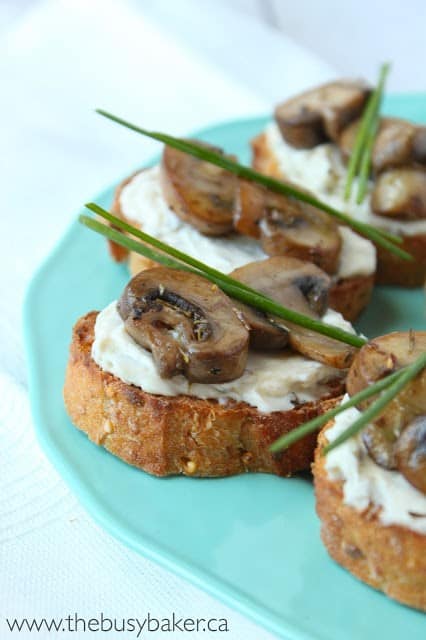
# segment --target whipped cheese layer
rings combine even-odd
[[[398,235],[407,236],[426,233],[426,220],[410,221],[397,220],[375,215],[371,209],[371,194],[374,182],[369,183],[366,197],[360,205],[355,202],[358,186],[355,178],[351,201],[344,201],[344,192],[346,177],[346,169],[337,146],[331,143],[322,144],[310,149],[297,149],[288,144],[281,135],[278,125],[274,122],[268,125],[265,132],[268,147],[283,174],[291,181],[307,188],[325,203],[361,221]],[[367,258],[367,248],[365,244],[365,258]]]
[[[379,466],[370,458],[364,445],[360,433],[334,449],[327,454],[325,464],[328,476],[333,480],[343,481],[344,503],[361,512],[373,504],[379,508],[378,517],[383,526],[397,525],[405,527],[422,534],[426,534],[426,496],[410,484],[400,472],[387,470]],[[334,425],[326,432],[328,441],[331,442],[336,438],[359,417],[360,413],[356,408],[351,408],[335,417]],[[349,400],[347,395],[342,402]]]
[[[206,237],[191,225],[181,220],[168,206],[163,196],[160,181],[160,169],[158,165],[139,173],[123,188],[120,198],[121,209],[126,218],[149,234],[159,239],[223,272],[227,273],[250,262],[267,258],[257,240],[236,234],[220,237]],[[342,246],[339,266],[336,278],[347,278],[375,273],[376,261],[375,249],[371,243],[346,227],[338,227],[342,240]]]
[[[262,412],[284,411],[292,409],[296,403],[303,403],[317,400],[327,393],[327,383],[345,375],[342,371],[322,364],[290,351],[264,352],[250,351],[245,371],[241,377],[230,382],[214,384],[191,383],[182,375],[177,375],[169,379],[164,379],[159,376],[151,353],[136,343],[126,330],[123,322],[117,310],[117,303],[113,302],[98,314],[95,326],[95,336],[92,348],[92,358],[100,368],[116,376],[126,383],[135,385],[152,394],[174,396],[182,394],[207,399],[216,399],[223,403],[233,400],[238,402],[243,401],[255,407]],[[339,313],[329,310],[323,318],[324,321],[349,331],[354,332],[351,324],[345,321]]]

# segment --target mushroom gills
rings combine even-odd
[[[118,303],[118,310],[127,331],[137,343],[151,352],[158,371],[161,377],[168,378],[181,373],[191,381],[205,383],[226,382],[240,377],[244,371],[247,359],[249,335],[246,328],[235,312],[232,303],[222,291],[200,276],[190,273],[161,267],[157,267],[140,272],[127,285]]]
[[[251,263],[233,271],[230,276],[253,288],[286,307],[318,320],[327,308],[330,279],[323,271],[311,263],[304,262],[294,258],[277,256],[265,260]],[[268,314],[259,327],[259,316],[253,316],[253,309],[239,302],[238,307],[250,328],[250,342],[253,347],[261,349],[283,348],[288,342],[292,348],[307,357],[337,368],[348,368],[355,352],[352,347],[294,324],[279,317]]]
[[[233,230],[233,212],[238,180],[236,176],[223,169],[212,164],[167,146],[164,149],[161,164],[161,183],[164,196],[170,208],[183,220],[191,224],[205,235],[217,236],[229,233]],[[222,150],[200,141],[194,141],[200,146],[223,154]]]
[[[263,250],[270,256],[288,256],[312,262],[328,273],[333,274],[337,271],[342,243],[337,224],[329,215],[312,206],[285,195],[276,193],[252,182],[241,180],[239,184],[234,220],[234,226],[238,232],[260,239]]]
[[[370,456],[378,465],[388,469],[398,469],[398,442],[404,435],[406,428],[417,417],[426,414],[426,371],[423,371],[413,380],[394,398],[380,415],[362,431],[362,440]],[[395,332],[375,339],[366,345],[359,351],[349,372],[346,383],[348,394],[352,396],[381,379],[405,366],[409,365],[422,353],[426,351],[426,332]],[[360,403],[358,407],[361,411],[366,410],[377,397],[375,396]]]
[[[303,149],[310,148],[330,140],[336,141],[341,131],[347,124],[360,115],[371,91],[367,85],[360,81],[339,80],[315,88],[298,95],[278,105],[275,111],[275,119],[283,137],[287,143],[294,147]]]

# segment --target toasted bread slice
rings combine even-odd
[[[376,245],[377,253],[377,267],[375,280],[376,284],[393,285],[408,287],[415,287],[422,286],[426,279],[426,234],[416,234],[418,235],[403,236],[400,247],[414,257],[412,261],[403,260],[381,247]],[[258,171],[276,178],[281,179],[285,177],[280,169],[277,159],[272,153],[268,144],[266,134],[262,133],[252,140],[251,144],[253,153],[252,162],[253,167]],[[365,277],[365,282],[359,280],[350,288],[360,304],[364,299],[368,301],[367,288],[373,285],[372,277]],[[356,316],[346,316],[342,308],[334,307],[342,313],[349,320],[355,319]],[[344,293],[340,293],[339,299],[345,301]],[[354,312],[357,306],[354,302],[350,311]],[[372,281],[367,283],[368,278]],[[364,293],[360,290],[365,288]]]
[[[339,401],[343,388],[343,380],[337,379],[329,384],[329,393],[319,401],[301,405],[291,410],[266,414],[245,403],[220,404],[216,401],[181,395],[175,396],[164,396],[147,393],[138,387],[127,384],[115,376],[100,369],[91,356],[97,312],[92,312],[78,320],[74,328],[64,388],[65,405],[73,423],[94,441],[128,463],[157,476],[180,474],[211,477],[232,475],[247,471],[272,473],[282,476],[289,476],[298,471],[309,468],[312,461],[316,438],[314,434],[303,439],[281,454],[271,454],[267,448],[276,438],[311,418],[329,409]]]
[[[313,467],[317,512],[321,522],[321,537],[331,557],[358,578],[392,598],[406,605],[426,611],[426,536],[403,526],[384,526],[379,519],[377,509],[358,510],[344,503],[342,482],[330,479],[325,466],[325,459],[320,450],[328,442],[325,431],[334,424],[330,422],[320,433]]]
[[[361,276],[339,279],[332,287],[330,291],[330,307],[341,313],[346,320],[352,321],[356,319],[369,302],[372,292],[374,284],[374,274],[367,276]],[[155,266],[155,263],[149,259],[133,252],[129,253],[120,246],[110,241],[110,251],[111,255],[115,260],[120,261],[128,260],[129,269],[132,276],[145,269]],[[120,204],[120,197],[123,189],[132,179],[138,172],[137,172],[119,184],[116,190],[112,206],[112,210],[115,215],[131,224],[134,222],[125,217]]]

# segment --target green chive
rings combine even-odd
[[[358,191],[356,200],[357,204],[361,204],[364,199],[366,193],[371,167],[371,160],[372,152],[378,128],[378,119],[372,124],[368,133],[361,159],[360,164],[358,178]]]
[[[401,239],[353,218],[320,201],[310,194],[270,177],[257,172],[250,168],[232,161],[224,155],[211,150],[194,143],[158,132],[149,131],[132,124],[99,108],[97,113],[117,123],[143,135],[152,138],[178,150],[225,169],[239,177],[258,183],[276,192],[289,196],[318,208],[324,211],[362,234],[400,258],[407,260],[413,260],[412,256],[395,245],[401,243]]]
[[[371,404],[350,427],[343,432],[323,449],[323,454],[327,453],[358,433],[378,416],[393,399],[420,371],[426,367],[426,353],[423,353],[410,365],[401,370],[401,374],[376,401]]]
[[[328,411],[297,427],[288,433],[283,435],[270,446],[270,451],[276,453],[287,448],[305,436],[317,430],[337,415],[376,394],[388,387],[401,375],[402,370],[395,372],[353,396],[346,402]]]
[[[370,96],[361,119],[348,165],[344,196],[347,202],[350,198],[354,179],[360,168],[365,147],[369,134],[372,130],[374,121],[378,116],[381,101],[384,88],[385,81],[390,69],[389,63],[386,63],[381,66],[378,84]],[[364,162],[369,165],[368,158]],[[373,143],[370,144],[372,149]]]
[[[294,323],[298,325],[336,340],[350,345],[359,348],[366,343],[365,339],[318,320],[311,318],[293,310],[285,308],[264,295],[194,259],[115,217],[110,214],[97,205],[90,204],[90,208],[105,217],[117,227],[124,228],[135,236],[141,238],[144,242],[137,241],[112,228],[84,215],[78,217],[81,223],[131,251],[141,254],[154,261],[169,267],[194,272],[206,278],[218,286],[227,294],[251,306]],[[161,250],[161,254],[145,244],[145,242]],[[175,260],[176,255],[182,262]],[[194,264],[199,265],[194,269]]]

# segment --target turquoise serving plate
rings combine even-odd
[[[44,451],[81,502],[99,524],[131,548],[167,567],[253,619],[278,636],[293,640],[374,640],[378,633],[389,640],[426,638],[425,616],[394,602],[355,579],[331,560],[321,544],[311,482],[305,477],[283,479],[262,474],[205,480],[178,477],[157,479],[125,464],[91,442],[70,423],[63,405],[62,388],[72,327],[78,317],[93,309],[100,309],[119,295],[128,278],[126,269],[109,260],[103,239],[75,222],[62,240],[34,277],[28,291],[24,308],[24,327],[28,364],[31,402],[37,436]],[[395,288],[377,288],[372,304],[357,326],[370,337],[393,330],[424,327],[423,294],[421,290],[408,291]],[[259,118],[225,123],[197,132],[197,136],[237,154],[245,162],[249,161],[249,140],[262,130],[268,119]],[[388,100],[387,107],[392,113],[420,120],[426,115],[426,98],[422,96],[397,96]],[[110,205],[113,193],[112,187],[94,199],[106,208]]]

